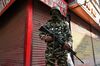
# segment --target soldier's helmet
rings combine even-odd
[[[61,13],[57,7],[52,7],[52,9],[50,11],[50,15],[54,14],[53,13],[53,12],[57,12],[57,14],[61,15]]]

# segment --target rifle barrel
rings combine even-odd
[[[74,56],[78,59],[84,64],[84,62],[79,58],[75,55]]]

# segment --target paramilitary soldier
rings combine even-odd
[[[68,66],[67,63],[67,55],[68,51],[64,50],[70,48],[71,46],[72,41],[72,37],[70,33],[70,31],[67,24],[63,21],[65,20],[62,20],[62,16],[60,12],[57,8],[52,8],[50,12],[50,14],[52,18],[49,20],[48,21],[45,25],[42,25],[49,28],[47,29],[53,32],[53,33],[59,36],[59,38],[63,40],[64,41],[64,45],[63,46],[59,44],[58,45],[58,41],[54,40],[54,38],[50,36],[50,35],[45,32],[40,31],[40,35],[39,33],[41,39],[45,41],[47,44],[47,48],[45,52],[46,64],[46,66],[55,66],[55,61],[57,61],[58,66]]]

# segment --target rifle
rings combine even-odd
[[[64,41],[60,39],[58,35],[56,35],[47,29],[47,27],[43,26],[41,26],[39,30],[47,33],[51,36],[57,41],[58,41],[58,42],[62,47],[64,45]],[[70,47],[68,51],[70,52],[78,59],[84,64],[84,63],[81,59],[76,56],[76,52],[74,51],[73,51]]]

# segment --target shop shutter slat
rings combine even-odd
[[[34,6],[35,8],[33,10],[33,31],[32,36],[33,34],[32,39],[32,66],[45,66],[45,55],[46,43],[39,38],[39,30],[37,30],[41,27],[39,26],[42,25],[47,22],[47,21],[50,17],[48,13],[45,12],[48,12],[48,8],[46,7],[45,9],[41,9],[45,7],[46,6],[42,6],[40,5],[35,3]],[[46,8],[47,8],[47,9],[46,10]]]

